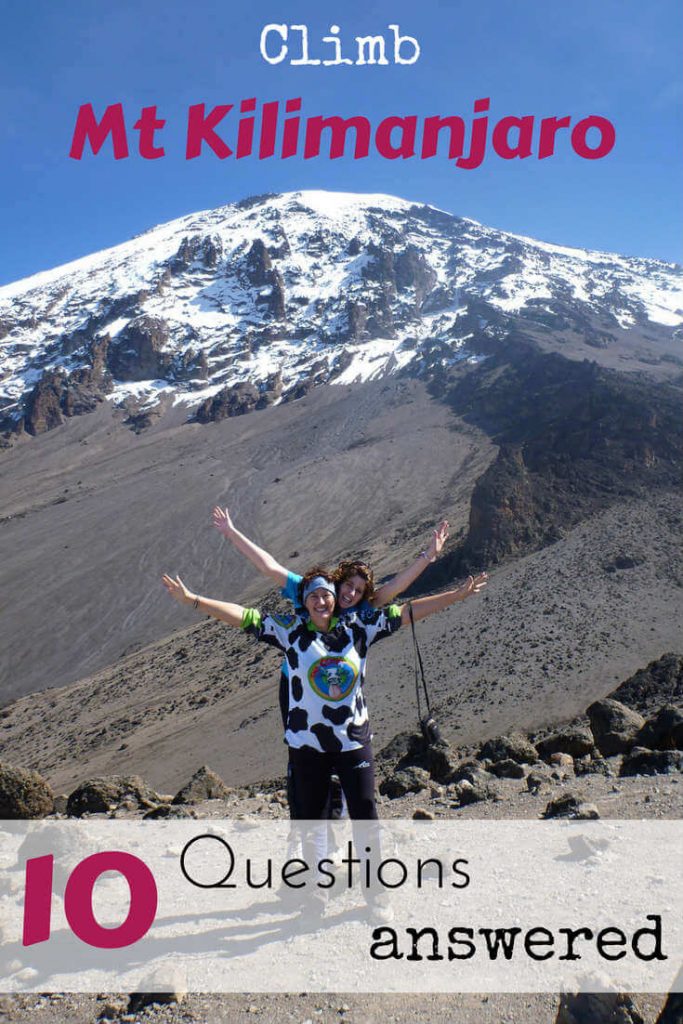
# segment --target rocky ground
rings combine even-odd
[[[618,689],[628,704],[610,699],[593,703],[583,716],[558,730],[545,729],[529,736],[517,734],[496,737],[477,748],[456,750],[447,744],[427,746],[417,733],[398,734],[378,757],[379,809],[381,818],[521,819],[557,816],[644,819],[681,818],[683,809],[683,740],[683,713],[671,705],[683,692],[683,658],[671,655],[649,666]],[[218,995],[185,994],[180,990],[161,999],[108,993],[96,995],[27,995],[3,997],[0,1010],[7,1022],[92,1024],[101,1020],[171,1024],[177,1022],[282,1021],[360,1024],[389,1021],[399,1024],[611,1024],[655,1024],[665,998],[647,994],[624,998],[622,1007],[575,1003],[561,1006],[559,997],[551,994],[429,995],[317,995],[313,993]],[[91,813],[128,818],[149,814],[191,815],[198,819],[287,817],[286,798],[281,779],[239,788],[228,787],[209,768],[201,769],[174,797],[159,797],[140,779],[87,780],[68,797],[57,797],[55,813]],[[4,816],[8,816],[20,793],[24,794],[23,814],[51,808],[51,788],[34,776],[26,783],[6,767],[0,774],[0,797]]]

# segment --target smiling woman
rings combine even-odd
[[[434,528],[429,544],[418,555],[410,565],[376,589],[371,567],[359,560],[341,561],[334,574],[338,587],[338,609],[342,615],[353,609],[359,612],[365,612],[388,603],[409,587],[440,554],[449,535],[449,523],[444,519]],[[212,515],[213,524],[226,539],[251,562],[258,571],[273,580],[281,589],[282,595],[290,600],[297,611],[303,607],[300,591],[302,577],[282,565],[275,557],[248,538],[234,526],[228,509],[215,506]]]
[[[287,702],[283,715],[294,794],[292,817],[307,820],[323,818],[332,774],[338,775],[352,819],[377,819],[374,791],[374,767],[368,711],[364,692],[365,670],[369,646],[392,634],[411,619],[409,607],[393,605],[360,613],[355,609],[344,615],[338,613],[335,577],[318,567],[303,575],[300,588],[303,611],[288,615],[264,614],[257,609],[206,598],[191,592],[178,577],[164,576],[162,582],[173,599],[241,629],[255,639],[283,651]],[[455,589],[411,602],[413,620],[418,620],[480,591],[488,582],[484,573]]]

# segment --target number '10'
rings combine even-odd
[[[101,949],[118,949],[133,944],[146,934],[155,918],[158,900],[157,890],[153,874],[147,865],[136,856],[122,851],[109,851],[94,854],[79,862],[68,877],[64,893],[64,905],[67,921],[73,933],[85,943]],[[26,863],[23,932],[23,945],[27,946],[46,941],[50,938],[54,856],[47,855],[29,859]],[[128,913],[124,921],[116,927],[104,927],[97,922],[93,912],[92,901],[94,886],[101,874],[113,870],[124,876],[130,888],[130,903]]]

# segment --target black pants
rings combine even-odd
[[[327,817],[331,774],[337,774],[346,799],[350,818],[357,820],[373,820],[378,818],[375,802],[375,783],[373,755],[370,742],[359,749],[337,753],[322,753],[309,747],[289,748],[290,809],[292,818],[314,820]]]

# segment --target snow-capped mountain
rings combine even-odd
[[[675,264],[562,247],[498,231],[430,207],[387,196],[308,191],[258,197],[168,222],[126,243],[0,289],[0,414],[7,429],[41,433],[106,398],[127,407],[132,425],[144,426],[157,403],[182,403],[201,420],[217,419],[299,396],[316,383],[350,383],[401,371],[418,374],[465,359],[477,362],[512,328],[540,336],[570,332],[595,349],[608,347],[629,332],[645,331],[651,339],[668,339],[683,322],[683,271]]]

